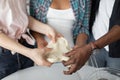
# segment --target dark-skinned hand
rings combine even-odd
[[[86,62],[89,58],[92,52],[91,49],[91,45],[89,44],[82,47],[79,47],[73,48],[73,50],[65,54],[65,56],[69,57],[71,58],[67,61],[64,61],[62,62],[64,66],[70,66],[67,71],[64,71],[64,74],[68,75],[74,73],[82,67]]]

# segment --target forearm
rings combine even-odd
[[[84,46],[87,42],[88,36],[86,34],[82,33],[78,35],[76,41],[76,45],[82,47],[80,46]]]
[[[37,20],[30,16],[29,17],[29,29],[35,31],[39,33],[46,34],[48,27],[49,29],[48,25],[45,24]]]
[[[116,25],[108,32],[108,33],[94,42],[95,44],[95,46],[96,44],[98,48],[102,48],[106,46],[106,45],[110,45],[109,44],[118,40],[120,40],[120,26]]]
[[[28,54],[30,50],[29,48],[25,47],[19,43],[10,38],[3,33],[0,33],[0,46],[5,48],[9,50],[17,52],[28,57]]]

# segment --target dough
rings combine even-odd
[[[48,52],[47,59],[48,61],[53,63],[58,62],[60,62],[64,60],[65,61],[69,60],[69,57],[66,57],[62,55],[70,51],[71,49],[69,45],[68,44],[67,40],[65,38],[61,37],[59,38],[58,39],[56,43],[54,43],[51,41],[47,46],[48,48],[52,48],[53,49],[49,54]]]

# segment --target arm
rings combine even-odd
[[[3,33],[1,31],[0,36],[0,46],[10,50],[13,51],[17,52],[25,56],[29,57],[29,54],[28,53],[32,50],[28,48],[26,47],[25,47],[19,43],[10,38]],[[12,45],[12,46],[11,47],[11,45]]]
[[[39,48],[43,48],[47,46],[48,43],[47,42],[44,38],[44,35],[41,34],[33,31],[31,31],[31,33],[35,39],[37,43],[37,47]]]
[[[41,22],[37,20],[30,16],[29,17],[29,26],[30,30],[40,33],[41,33],[45,35],[49,38],[54,42],[56,42],[57,38],[63,36],[54,29],[48,25]]]
[[[17,52],[29,58],[35,62],[36,64],[44,66],[50,66],[51,64],[51,63],[47,61],[45,57],[46,53],[48,53],[48,52],[52,50],[47,48],[39,49],[35,48],[37,49],[31,49],[24,46],[10,38],[4,34],[5,33],[0,32],[0,46],[10,50],[13,51]]]
[[[51,29],[48,25],[41,22],[37,20],[30,16],[29,17],[29,29],[33,31],[35,31],[39,33],[41,33],[47,35],[48,35],[49,30]]]
[[[67,62],[63,62],[64,65],[67,66],[71,64],[72,64],[72,66],[69,71],[65,71],[64,73],[66,74],[70,74],[77,71],[79,69],[84,65],[89,58],[92,53],[92,51],[96,48],[102,48],[106,46],[106,45],[110,45],[109,44],[118,40],[120,40],[120,35],[119,37],[120,33],[120,26],[116,25],[108,32],[108,33],[99,39],[94,42],[94,44],[90,42],[90,43],[82,47],[78,47],[73,50],[67,54],[65,55],[68,56],[72,56],[72,59],[71,60]]]
[[[91,5],[91,1],[90,0],[86,0],[86,2],[85,6],[86,4],[85,8],[85,12],[84,17],[82,21],[82,25],[79,31],[79,35],[77,37],[76,41],[76,45],[80,47],[81,46],[85,45],[87,42],[87,40],[89,36],[89,23],[90,15]]]
[[[82,33],[78,35],[76,41],[76,46],[81,47],[85,45],[86,45],[88,37],[89,36],[83,33]]]
[[[94,45],[95,43],[96,47],[101,48],[105,47],[105,46],[110,44],[111,43],[116,41],[120,39],[120,26],[118,25],[114,25],[114,27],[105,35],[99,39],[94,42]]]

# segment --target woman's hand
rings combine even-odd
[[[54,42],[58,41],[57,40],[57,38],[62,37],[63,37],[62,34],[61,34],[51,27],[48,27],[46,32],[45,35]]]
[[[47,47],[41,49],[35,48],[37,49],[31,49],[31,50],[28,57],[34,61],[35,63],[36,64],[42,66],[48,66],[48,67],[52,65],[52,63],[51,63],[46,60],[46,55],[53,49],[49,48],[45,48]]]

